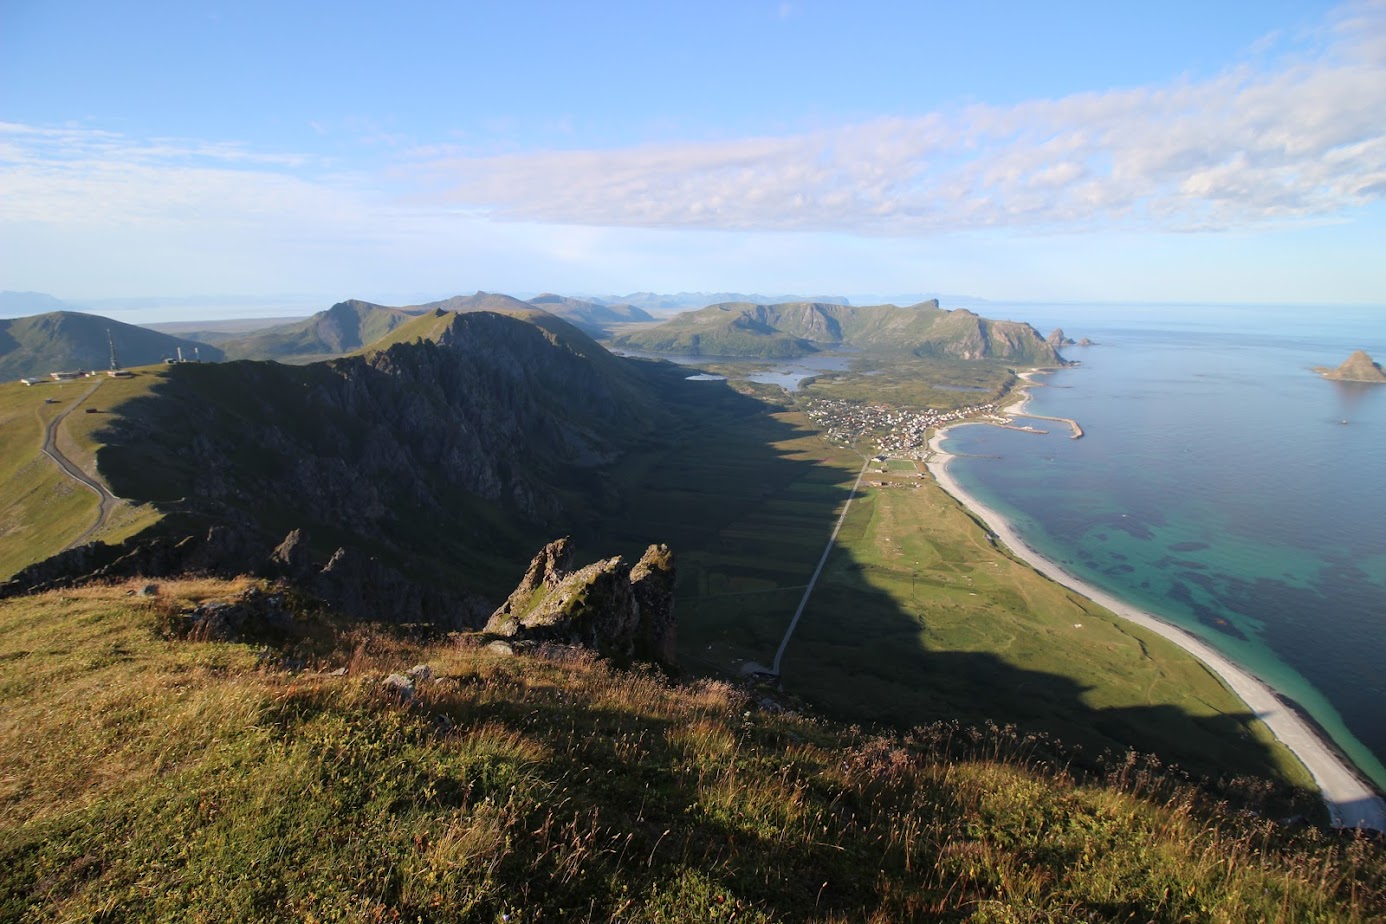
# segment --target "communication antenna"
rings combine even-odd
[[[112,331],[108,328],[107,332],[110,358],[110,371],[120,371],[120,366],[118,362],[116,350],[114,343]]]

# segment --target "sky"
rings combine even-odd
[[[991,300],[1386,304],[1386,2],[949,3],[734,2],[605,3],[101,2],[6,0],[0,7],[0,289],[44,292],[69,300],[147,297],[360,298],[394,305],[476,291],[605,295],[647,290],[820,294],[953,293]]]

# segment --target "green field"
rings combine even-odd
[[[6,448],[0,455],[0,581],[28,565],[55,554],[82,535],[97,520],[99,503],[95,492],[71,479],[42,450],[45,427],[51,420],[69,408],[74,408],[56,431],[57,448],[90,475],[100,477],[94,460],[99,443],[94,434],[110,422],[111,410],[133,397],[145,394],[160,373],[145,371],[130,379],[84,379],[26,386],[14,381],[0,384],[0,444]],[[146,505],[118,504],[105,528],[90,536],[90,541],[117,542],[154,521],[158,516]],[[82,398],[95,384],[97,388],[88,398]]]

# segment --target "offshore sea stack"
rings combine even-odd
[[[1363,350],[1358,350],[1353,352],[1349,358],[1338,367],[1316,367],[1316,371],[1326,378],[1339,381],[1374,383],[1386,383],[1386,373],[1379,364],[1373,361],[1370,355]]]
[[[571,540],[564,537],[546,545],[533,559],[522,580],[503,605],[493,613],[485,628],[487,633],[511,639],[581,645],[613,658],[654,661],[671,667],[675,665],[676,623],[673,615],[674,555],[665,545],[651,545],[633,567],[619,555],[571,571],[572,551]]]

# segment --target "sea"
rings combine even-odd
[[[943,448],[960,456],[949,467],[968,492],[1007,518],[1028,545],[1096,586],[1200,636],[1299,706],[1378,787],[1386,790],[1386,386],[1323,380],[1311,367],[1338,365],[1358,348],[1386,361],[1386,307],[1030,305],[986,313],[1030,322],[1046,334],[1055,327],[1095,343],[1062,351],[1080,364],[1037,377],[1027,412],[1076,419],[1086,435],[1072,440],[1067,425],[1038,419],[1020,420],[1047,435],[980,425],[950,428]]]

